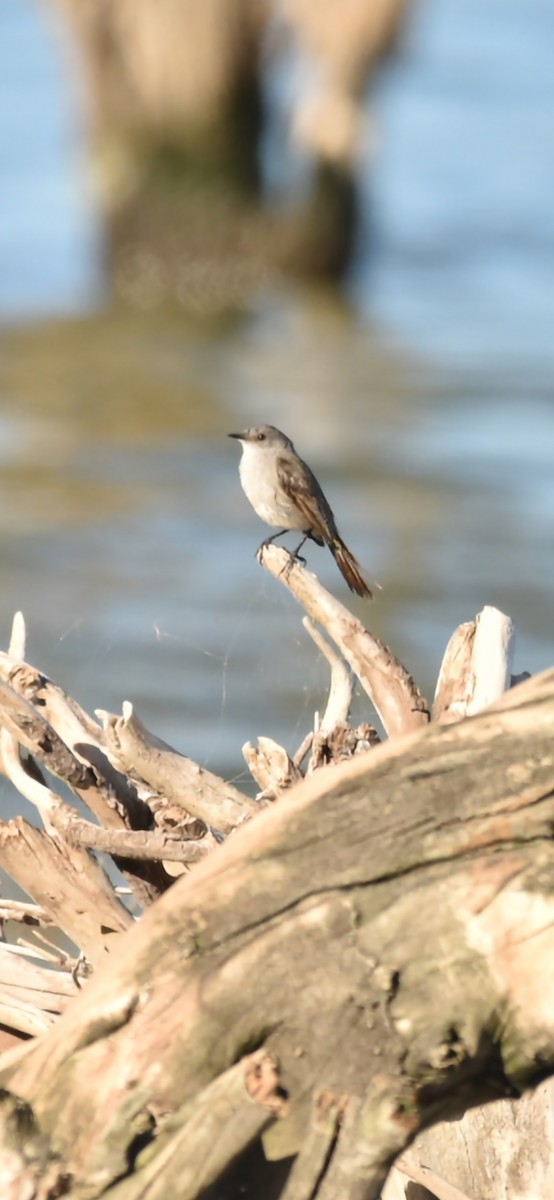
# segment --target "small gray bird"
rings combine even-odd
[[[359,563],[340,537],[331,508],[317,480],[308,466],[297,454],[290,439],[271,424],[251,427],[243,432],[227,435],[241,442],[242,454],[239,469],[242,488],[258,516],[269,525],[282,527],[262,543],[260,550],[283,534],[294,530],[301,531],[304,535],[293,555],[296,559],[306,540],[310,539],[321,546],[328,545],[349,588],[361,597],[372,598],[372,592],[362,576]]]

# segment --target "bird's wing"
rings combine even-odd
[[[277,461],[277,470],[279,482],[285,492],[306,518],[306,529],[315,532],[326,540],[331,540],[337,535],[337,531],[333,513],[319,484],[307,464],[297,457],[292,468],[289,459],[280,456]]]

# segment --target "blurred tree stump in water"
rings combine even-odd
[[[277,9],[258,0],[204,0],[200,3],[164,0],[52,0],[67,16],[81,54],[91,115],[96,173],[107,220],[111,267],[118,292],[133,303],[150,308],[168,297],[205,312],[242,304],[271,277],[283,271],[337,282],[348,264],[357,230],[355,175],[363,97],[370,76],[394,43],[407,0],[345,0],[340,6],[329,0],[287,0]],[[314,84],[311,94],[295,107],[291,130],[312,160],[310,196],[280,210],[268,208],[261,178],[260,153],[265,127],[262,72],[265,53],[295,50],[312,59]]]

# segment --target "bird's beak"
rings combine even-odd
[[[229,437],[237,440],[241,440],[245,439],[246,434],[244,433],[230,433],[226,436],[230,436]]]

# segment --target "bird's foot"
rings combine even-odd
[[[256,556],[259,560],[265,548],[273,544],[275,540],[289,531],[285,529],[281,529],[274,534],[265,539],[260,545],[256,552]]]
[[[307,563],[306,559],[303,556],[288,550],[288,558],[279,574],[279,578],[283,577],[286,581],[288,579],[293,568],[297,564],[305,567]]]

